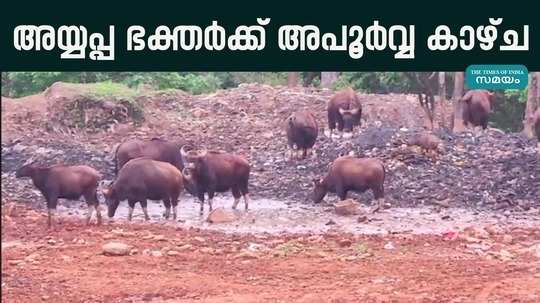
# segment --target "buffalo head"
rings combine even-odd
[[[348,132],[352,132],[353,127],[358,125],[360,124],[360,120],[361,110],[360,108],[347,109],[339,108],[339,112],[343,119],[344,125],[344,131]]]

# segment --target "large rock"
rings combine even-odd
[[[111,242],[104,244],[102,248],[105,255],[120,256],[128,255],[130,253],[131,247],[131,246],[121,242]]]
[[[359,204],[353,200],[351,199],[346,199],[348,200],[341,201],[335,204],[334,205],[336,214],[346,216],[351,215],[355,215],[359,213]]]
[[[211,223],[224,223],[231,222],[237,220],[237,216],[233,213],[230,211],[228,211],[223,208],[217,208],[210,212],[208,216],[207,221]]]

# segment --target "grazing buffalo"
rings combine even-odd
[[[470,123],[473,127],[480,126],[485,130],[487,128],[489,115],[494,96],[494,94],[486,90],[469,90],[461,99],[463,110],[463,120],[464,124],[467,128]]]
[[[360,193],[369,189],[373,191],[374,197],[378,202],[378,210],[384,203],[384,191],[385,169],[381,161],[371,158],[358,158],[351,156],[343,156],[338,158],[330,165],[329,170],[326,176],[319,180],[314,180],[314,189],[312,198],[315,203],[319,203],[325,196],[329,192],[336,193],[341,200],[345,200],[347,196],[348,191],[355,191]]]
[[[412,136],[407,143],[408,145],[412,146],[416,146],[420,147],[423,152],[427,153],[433,151],[435,152],[442,151],[442,141],[436,136],[432,134],[428,133],[419,133]]]
[[[186,164],[186,168],[184,171],[184,176],[186,188],[190,188],[192,192],[195,192],[200,201],[200,214],[202,214],[204,209],[204,194],[208,192],[208,200],[210,212],[212,209],[212,203],[215,192],[224,192],[231,190],[234,198],[234,202],[232,208],[236,209],[241,196],[243,196],[246,210],[248,210],[249,198],[248,182],[250,173],[250,166],[247,160],[240,156],[223,152],[211,151],[206,151],[199,152],[192,150],[188,150],[186,146],[181,149],[182,156]]]
[[[154,160],[166,162],[171,164],[181,171],[184,167],[180,153],[180,148],[175,144],[159,138],[154,138],[150,140],[144,140],[134,139],[123,142],[117,147],[115,155],[115,175],[117,175],[119,170],[130,160],[141,157],[148,157]]]
[[[310,155],[318,135],[318,127],[317,122],[314,116],[310,111],[303,110],[293,114],[287,119],[285,128],[288,141],[288,145],[290,150],[290,158],[295,158],[302,159]]]
[[[173,218],[176,219],[177,213],[178,198],[184,187],[182,173],[174,166],[169,163],[155,160],[145,157],[130,160],[121,168],[115,181],[107,188],[103,190],[108,208],[108,215],[110,219],[114,216],[120,201],[127,199],[129,207],[128,220],[131,220],[134,208],[136,202],[140,202],[146,220],[150,220],[147,210],[147,200],[162,200],[165,206],[164,218],[168,219],[170,215],[171,203],[173,207]]]
[[[97,194],[97,188],[101,176],[98,171],[88,166],[80,165],[74,166],[60,165],[62,164],[45,167],[39,167],[32,164],[28,164],[21,167],[16,173],[16,178],[25,177],[30,177],[34,184],[46,199],[48,211],[48,227],[51,227],[53,214],[56,209],[58,199],[61,198],[72,200],[78,200],[83,195],[88,206],[88,211],[86,220],[86,224],[89,224],[93,211],[95,208],[98,224],[101,224],[101,216]]]
[[[327,111],[328,116],[329,136],[332,136],[337,122],[337,128],[339,132],[345,132],[342,137],[351,137],[354,126],[359,126],[362,112],[362,105],[355,91],[351,87],[336,93],[331,99],[328,104]]]

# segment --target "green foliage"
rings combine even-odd
[[[522,90],[507,90],[496,92],[496,97],[493,106],[492,120],[495,127],[508,131],[512,131],[516,132],[521,130],[523,127],[523,122],[526,100],[527,102],[527,89]]]
[[[85,86],[87,90],[86,94],[101,99],[133,99],[137,94],[137,90],[131,88],[123,84],[118,83],[114,83],[110,81],[104,81],[106,82],[101,82],[89,84]]]
[[[138,90],[142,85],[149,86],[156,90],[179,89],[194,94],[210,93],[219,89],[235,87],[242,83],[249,83],[253,82],[271,85],[287,85],[287,72],[205,72],[192,73],[182,72],[2,72],[2,95],[12,97],[19,97],[34,94],[42,91],[55,82],[59,81],[77,83],[97,83],[93,88],[92,96],[103,98],[110,96],[116,96],[125,102],[133,102]],[[418,89],[417,84],[413,83],[401,72],[343,72],[332,88],[337,89],[348,87],[367,93],[415,93]],[[522,128],[523,110],[527,97],[527,90],[508,90],[497,93],[497,101],[494,105],[493,125],[502,129],[516,131]],[[453,88],[453,73],[446,73],[447,96],[451,95]],[[317,77],[313,79],[312,85],[319,86],[321,78]],[[134,111],[143,107],[133,104]],[[307,77],[307,72],[300,73],[301,77]]]
[[[129,116],[133,118],[135,122],[141,122],[144,118],[143,104],[136,98],[138,91],[123,84],[112,82],[110,81],[88,84],[83,87],[87,90],[83,92],[86,102],[96,102],[101,103],[106,101],[118,103],[124,105],[128,110]]]
[[[369,93],[394,93],[407,92],[410,88],[409,82],[403,74],[398,72],[344,72],[334,84],[334,89],[341,89],[347,87],[351,87],[357,90]]]

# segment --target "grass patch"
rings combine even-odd
[[[123,84],[108,81],[106,82],[102,82],[86,84],[84,85],[84,89],[82,93],[84,99],[99,103],[106,102],[111,102],[123,105],[127,108],[129,116],[136,122],[142,122],[144,119],[144,104],[137,98],[139,95],[139,90],[131,88]]]
[[[138,91],[123,84],[110,82],[99,82],[97,83],[85,84],[85,90],[84,95],[98,99],[104,98],[111,99],[119,99],[134,100],[137,95],[138,95]]]

